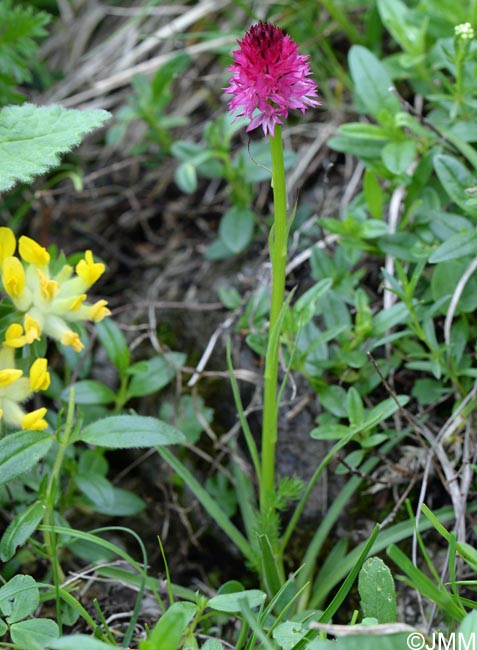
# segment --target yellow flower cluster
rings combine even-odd
[[[50,378],[47,368],[47,361],[44,357],[36,359],[30,369],[28,378],[24,377],[20,369],[15,368],[14,348],[3,345],[0,349],[0,416],[9,424],[18,428],[33,430],[44,430],[48,425],[44,418],[47,408],[40,408],[28,413],[22,408],[21,403],[31,397],[34,392],[47,389],[50,383]]]
[[[86,251],[85,256],[75,267],[76,276],[71,266],[65,264],[59,272],[51,276],[49,266],[50,256],[46,249],[33,240],[25,236],[19,237],[18,250],[21,259],[14,256],[17,244],[16,239],[10,228],[0,227],[0,270],[3,286],[18,311],[24,313],[23,324],[14,323],[7,329],[5,345],[13,347],[20,347],[39,339],[42,333],[72,348],[78,352],[84,347],[77,333],[72,330],[68,323],[87,320],[98,322],[110,313],[105,300],[100,300],[93,304],[86,303],[86,292],[104,273],[105,267],[103,263],[95,262],[91,251]]]
[[[13,231],[6,227],[0,227],[0,275],[3,286],[18,312],[23,314],[22,323],[13,323],[6,330],[5,339],[0,347],[0,417],[13,426],[31,430],[44,430],[48,425],[44,418],[47,408],[41,408],[28,413],[20,405],[34,393],[48,388],[50,379],[45,358],[36,359],[29,370],[29,377],[24,377],[22,370],[15,367],[15,349],[39,340],[42,334],[46,335],[79,352],[84,347],[77,333],[72,330],[69,323],[87,320],[98,322],[110,313],[105,300],[100,300],[93,304],[86,303],[86,291],[104,274],[104,264],[95,262],[91,251],[87,251],[75,268],[65,264],[55,275],[50,272],[50,256],[46,249],[30,238],[23,236],[18,241],[19,258],[15,256],[17,242]]]

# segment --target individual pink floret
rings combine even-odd
[[[269,23],[260,22],[251,27],[242,40],[238,41],[239,48],[233,52],[234,64],[227,70],[233,73],[229,85],[225,90],[226,94],[234,95],[227,106],[236,118],[244,116],[251,120],[246,130],[250,131],[262,125],[265,135],[274,135],[275,124],[283,124],[283,120],[287,118],[289,109],[298,109],[304,112],[309,106],[318,106],[316,83],[308,77],[311,73],[308,56],[299,54],[296,43],[278,27]]]

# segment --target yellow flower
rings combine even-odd
[[[12,256],[4,259],[2,267],[2,279],[5,290],[11,298],[17,298],[21,296],[24,291],[26,282],[25,273],[23,266],[18,258]]]
[[[61,339],[61,343],[64,345],[73,347],[76,352],[80,352],[84,347],[84,346],[79,337],[79,335],[71,330],[67,330]]]
[[[23,374],[22,370],[11,368],[8,368],[0,370],[0,388],[8,387],[19,379]]]
[[[49,373],[47,369],[47,358],[39,358],[35,360],[30,369],[29,377],[30,383],[30,388],[32,392],[36,392],[41,390],[45,390],[49,387],[50,383],[50,377]]]
[[[46,359],[41,358],[34,361],[27,376],[23,376],[23,372],[15,367],[15,353],[13,347],[2,345],[0,349],[0,416],[8,425],[18,428],[40,430],[46,428],[47,424],[43,417],[46,412],[46,408],[39,409],[27,415],[22,403],[29,399],[34,392],[47,389],[50,382]]]
[[[90,307],[89,316],[90,319],[95,322],[99,322],[112,313],[110,311],[106,306],[108,301],[104,300],[99,300]]]
[[[16,240],[13,232],[10,228],[4,227],[0,227],[0,264],[8,257],[13,256],[15,251],[16,245]]]
[[[60,290],[60,284],[54,280],[49,279],[40,269],[37,269],[37,273],[39,280],[40,286],[40,290],[41,294],[45,301],[51,302]]]
[[[111,313],[105,300],[98,301],[94,304],[88,304],[85,291],[104,274],[105,264],[95,261],[92,253],[89,249],[76,266],[76,274],[73,276],[73,268],[66,264],[56,273],[52,274],[49,263],[50,257],[46,249],[30,238],[22,236],[19,241],[19,252],[21,259],[13,256],[16,244],[14,233],[8,228],[0,229],[0,270],[4,287],[18,311],[24,314],[23,330],[18,322],[8,328],[4,344],[11,348],[21,347],[38,339],[43,334],[72,347],[78,353],[84,347],[77,333],[71,328],[70,323],[88,320],[98,322]]]
[[[29,237],[23,236],[19,238],[19,253],[23,260],[36,266],[42,267],[47,266],[50,260],[50,256],[46,249]]]
[[[22,429],[37,431],[41,431],[48,427],[48,423],[43,419],[47,411],[47,408],[39,408],[29,413],[24,415],[21,423]]]
[[[85,252],[85,257],[77,264],[75,269],[77,274],[85,283],[87,289],[98,280],[103,274],[105,270],[105,266],[103,263],[95,262],[93,256],[91,249]]]
[[[24,326],[18,323],[14,323],[9,326],[6,331],[4,345],[5,345],[15,348],[23,347],[25,345],[30,344],[35,340],[40,340],[41,329],[38,323],[27,313],[24,319]]]

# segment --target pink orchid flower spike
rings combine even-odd
[[[239,48],[233,52],[234,64],[227,70],[233,73],[225,92],[233,96],[228,105],[229,110],[233,113],[236,119],[243,116],[251,120],[246,130],[250,131],[262,125],[265,135],[274,135],[275,124],[281,125],[287,117],[289,109],[299,109],[304,113],[307,108],[321,105],[317,98],[317,85],[310,77],[311,73],[308,55],[299,55],[296,43],[279,28],[272,24],[260,22],[251,27],[242,40],[238,41]]]

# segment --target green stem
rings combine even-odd
[[[65,455],[69,445],[73,425],[75,390],[71,387],[68,407],[67,416],[63,432],[58,432],[57,438],[58,448],[56,456],[46,489],[45,498],[45,503],[46,509],[44,519],[44,524],[49,527],[54,527],[54,515],[56,500],[58,495],[60,474],[62,469]],[[58,622],[61,632],[61,606],[60,585],[64,578],[57,551],[57,536],[53,529],[44,532],[44,540],[48,555],[52,566],[53,578],[56,595],[57,617]]]
[[[272,288],[269,333],[269,340],[273,340],[272,334],[278,323],[280,311],[284,301],[285,285],[285,276],[287,256],[287,227],[286,188],[282,138],[280,126],[276,125],[274,136],[270,136],[270,147],[272,163],[272,185],[274,201],[274,222],[270,238],[270,254],[272,269]],[[268,346],[265,364],[263,421],[262,432],[262,466],[260,490],[260,509],[263,514],[269,509],[273,501],[275,486],[275,450],[277,438],[278,405],[277,400],[278,367],[279,355],[279,339],[277,335],[273,344]]]

